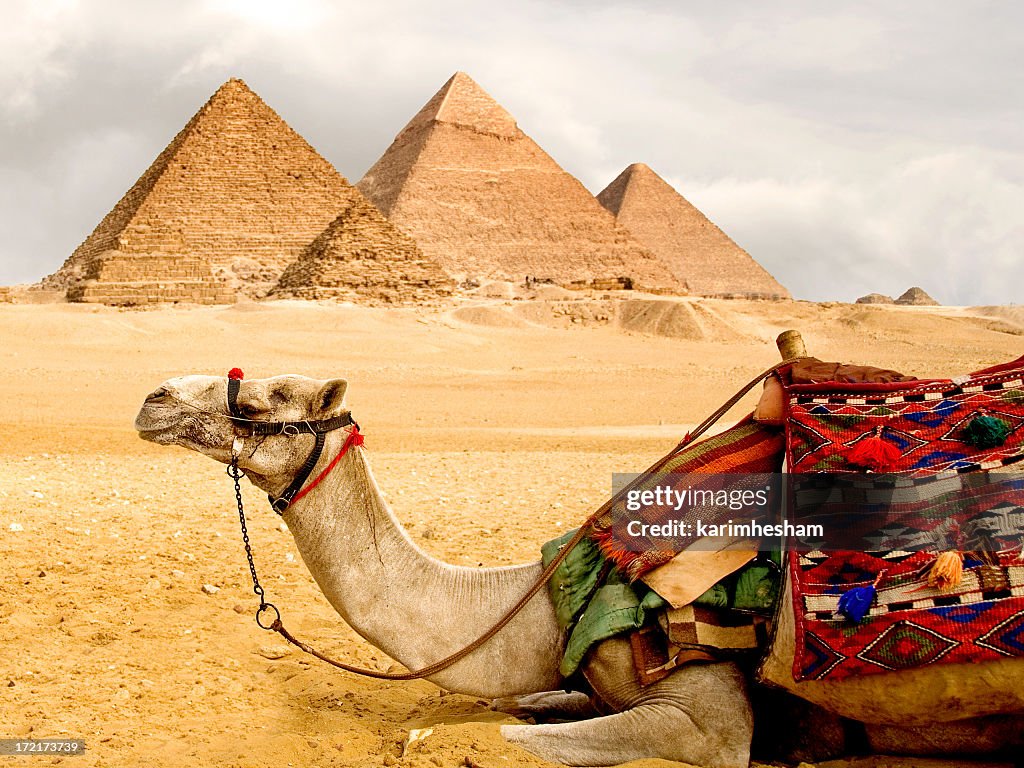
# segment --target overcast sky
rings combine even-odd
[[[240,76],[353,183],[380,156],[403,125],[456,70],[466,71],[516,117],[521,128],[596,194],[628,164],[645,161],[744,247],[799,298],[851,300],[872,290],[894,295],[919,284],[945,304],[1019,303],[1024,272],[1024,6],[1014,2],[611,2],[595,0],[492,3],[290,0],[185,0],[163,4],[116,0],[0,2],[0,284],[34,281],[58,268],[220,83]]]

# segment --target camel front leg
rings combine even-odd
[[[722,663],[684,667],[658,683],[643,688],[636,682],[629,643],[619,637],[600,643],[591,653],[585,668],[585,675],[597,694],[617,713],[578,722],[536,725],[504,725],[501,729],[503,737],[546,759],[577,766],[606,766],[647,758],[659,758],[715,768],[744,768],[748,765],[753,726],[753,719],[743,676],[734,664]]]
[[[581,692],[563,691],[547,691],[516,697],[505,697],[493,700],[490,709],[512,715],[520,719],[531,718],[548,722],[555,721],[572,721],[595,717],[600,714],[593,705],[589,696]]]

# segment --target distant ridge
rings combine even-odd
[[[677,279],[686,282],[691,293],[708,296],[738,296],[754,298],[790,298],[789,292],[749,255],[647,165],[637,163],[629,166],[597,196],[598,201],[641,243],[663,262]]]
[[[415,240],[423,251],[457,279],[494,279],[521,282],[528,276],[562,284],[604,282],[625,278],[637,286],[680,293],[686,289],[649,251],[634,240],[573,176],[566,172],[518,127],[513,117],[466,74],[458,71],[414,116],[357,186],[395,225]]]
[[[69,299],[124,304],[171,301],[232,302],[237,291],[259,296],[274,284],[285,267],[327,226],[358,192],[240,79],[230,79],[215,92],[57,272],[44,279],[44,287],[67,289]]]

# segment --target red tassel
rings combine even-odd
[[[881,437],[879,427],[874,435],[860,440],[847,452],[846,459],[849,464],[873,471],[885,470],[894,464],[901,456],[901,452],[897,446]]]
[[[239,368],[232,368],[228,373],[228,379],[235,380],[240,380],[244,379],[244,375],[243,371]]]

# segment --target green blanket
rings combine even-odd
[[[583,538],[559,566],[547,585],[554,605],[559,626],[568,633],[566,648],[560,668],[560,673],[567,677],[576,671],[592,645],[620,633],[640,628],[669,605],[660,596],[641,582],[627,583],[616,568],[607,562],[597,545],[588,538]],[[726,609],[767,610],[774,604],[778,589],[775,571],[768,566],[752,564],[716,584],[694,602],[698,604]],[[542,558],[545,566],[553,559],[560,549],[576,533],[572,530],[542,546]]]
[[[574,673],[592,645],[620,633],[643,626],[647,618],[647,612],[665,607],[667,603],[659,596],[641,583],[630,585],[624,582],[616,569],[606,567],[604,558],[597,546],[587,537],[580,541],[556,570],[547,585],[554,603],[559,626],[569,632],[565,653],[560,666],[561,675],[568,676]],[[553,559],[560,548],[574,536],[574,530],[542,546],[542,558],[545,566]]]

